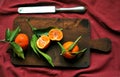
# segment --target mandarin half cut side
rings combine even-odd
[[[54,41],[58,41],[62,40],[63,36],[63,32],[59,29],[51,29],[48,34],[48,35],[50,39],[50,40]]]
[[[50,40],[48,36],[47,35],[43,35],[39,37],[36,43],[38,48],[43,49],[47,48],[49,46]]]

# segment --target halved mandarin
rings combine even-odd
[[[58,41],[62,40],[63,36],[63,32],[59,29],[51,29],[48,34],[48,35],[50,39],[50,40],[54,41]]]
[[[48,36],[47,35],[43,35],[39,37],[36,43],[38,48],[43,49],[47,48],[50,42],[50,40]]]

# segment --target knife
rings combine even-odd
[[[85,13],[86,9],[86,7],[82,6],[75,7],[69,8],[57,8],[54,6],[30,6],[28,7],[18,7],[18,13],[24,14],[29,13],[50,13],[63,12],[67,12],[70,13],[68,12],[81,13]]]

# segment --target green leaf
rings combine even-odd
[[[60,55],[61,55],[65,52],[66,52],[65,48],[63,46],[60,42],[57,42],[60,47],[62,51]]]
[[[54,65],[52,61],[52,59],[48,54],[44,53],[41,51],[35,46],[37,51],[47,60],[50,65],[54,67]]]
[[[23,50],[19,45],[14,42],[10,42],[12,48],[15,54],[16,52],[17,56],[23,59],[25,59]]]
[[[75,52],[71,52],[72,55],[76,55],[82,53],[83,53],[88,49],[86,48],[82,49],[81,51]]]
[[[37,45],[36,47],[36,42],[38,38],[37,37],[35,34],[32,36],[31,42],[31,46],[34,52],[39,56],[40,53],[46,60],[47,60],[50,65],[54,67],[54,65],[52,61],[52,58],[47,54],[38,49]]]
[[[9,43],[11,32],[9,28],[7,30],[6,28],[5,37],[5,41],[8,41]]]
[[[40,37],[42,35],[48,35],[48,32],[52,29],[56,27],[48,27],[46,28],[41,28],[33,31],[33,33],[37,35],[37,37]]]
[[[31,20],[28,19],[26,20],[29,25],[31,28],[34,34],[38,37],[40,37],[42,35],[48,35],[48,33],[51,29],[56,28],[58,27],[56,27],[50,26],[46,28],[42,28],[38,29],[34,27],[33,26],[29,21]],[[62,28],[58,28],[58,29],[63,30]]]
[[[19,26],[13,31],[9,33],[12,35],[8,36],[11,38],[9,38],[9,42],[12,42],[20,31],[20,27]]]
[[[69,51],[72,50],[79,40],[80,40],[81,36],[79,36],[75,41],[68,49]]]
[[[39,56],[39,55],[35,47],[36,42],[37,38],[36,35],[33,35],[31,40],[30,43],[31,47],[35,53]]]

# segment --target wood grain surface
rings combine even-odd
[[[60,42],[63,43],[67,41],[75,41],[77,37],[81,35],[82,37],[78,43],[80,49],[87,48],[88,48],[83,55],[74,60],[70,61],[66,60],[63,56],[60,55],[61,50],[59,46],[58,46],[56,42],[52,42],[50,46],[45,50],[42,51],[44,52],[51,56],[55,67],[72,68],[84,68],[89,66],[90,64],[90,49],[91,47],[97,49],[105,51],[106,49],[106,51],[110,50],[106,48],[109,46],[110,48],[110,43],[107,42],[102,40],[103,41],[102,44],[106,43],[108,46],[104,45],[107,47],[102,46],[104,47],[99,46],[101,45],[99,40],[96,41],[96,43],[92,43],[95,41],[91,41],[90,36],[90,24],[88,20],[86,19],[81,19],[73,18],[75,19],[61,18],[48,18],[30,17],[17,17],[14,22],[14,26],[13,24],[14,29],[18,26],[20,26],[21,30],[22,33],[26,33],[29,37],[30,40],[32,35],[33,34],[29,25],[26,21],[26,19],[29,19],[31,24],[35,27],[38,28],[46,28],[50,26],[54,26],[59,28],[63,28],[63,32],[64,36],[63,40]],[[14,65],[19,66],[25,66],[42,67],[50,67],[49,65],[43,57],[38,57],[33,51],[30,46],[29,46],[27,50],[25,52],[24,50],[26,59],[24,60],[22,60],[16,57],[13,57],[11,54],[11,60]]]

